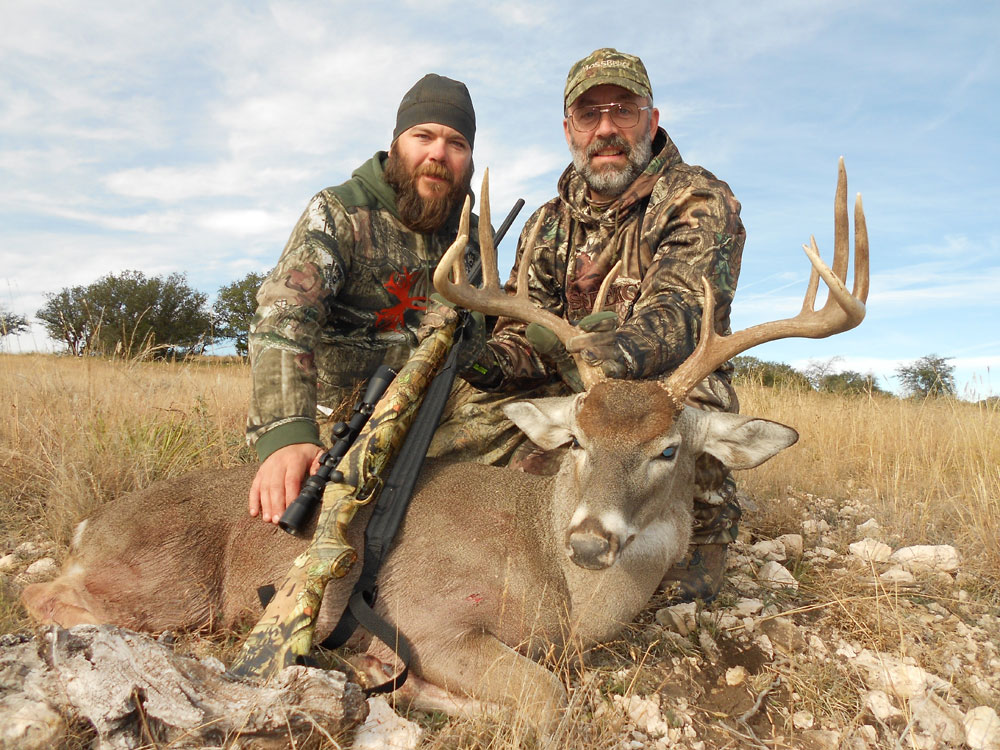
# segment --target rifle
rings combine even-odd
[[[382,485],[381,474],[399,450],[434,376],[452,350],[459,319],[457,314],[423,340],[388,387],[354,442],[342,457],[339,470],[331,473],[324,489],[319,519],[311,544],[294,562],[286,578],[266,607],[264,613],[247,638],[229,673],[235,677],[265,679],[304,659],[312,648],[314,627],[326,585],[334,578],[344,577],[357,558],[357,553],[345,539],[346,529],[359,507],[368,503],[377,495]],[[469,236],[469,212],[464,209],[455,243],[467,243]],[[505,222],[509,226],[522,200]],[[435,428],[440,414],[433,416]]]

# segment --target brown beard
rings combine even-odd
[[[465,175],[457,179],[449,169],[443,165],[435,163],[424,164],[411,172],[393,146],[389,153],[384,172],[386,181],[396,193],[396,206],[403,224],[412,230],[421,233],[433,233],[441,228],[469,193],[474,166],[471,161]],[[420,175],[428,175],[447,179],[449,184],[432,197],[426,199],[418,193],[416,181]]]

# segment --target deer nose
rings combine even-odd
[[[571,531],[568,540],[570,551],[570,559],[576,564],[586,569],[597,570],[607,568],[614,564],[619,546],[617,538],[595,523],[586,523]]]

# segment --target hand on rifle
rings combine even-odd
[[[456,361],[457,375],[476,387],[488,388],[498,383],[501,373],[494,354],[488,346],[485,317],[480,311],[467,312],[463,331],[461,344]],[[439,327],[451,315],[456,315],[454,305],[437,293],[432,293],[430,297],[425,315],[417,335],[421,338],[434,328]]]
[[[319,468],[319,458],[324,452],[323,447],[310,443],[299,443],[285,446],[277,450],[265,459],[258,470],[250,490],[248,508],[251,516],[261,515],[262,521],[277,524],[286,507],[298,496],[304,478],[316,472]]]

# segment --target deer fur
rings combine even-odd
[[[615,636],[647,603],[668,567],[684,554],[691,535],[695,461],[705,451],[734,469],[754,467],[797,440],[795,430],[763,419],[684,408],[678,412],[666,391],[655,382],[605,381],[584,394],[520,402],[507,406],[506,413],[535,443],[547,449],[569,445],[556,477],[544,477],[479,464],[428,462],[396,542],[380,573],[377,610],[408,637],[415,653],[411,671],[455,699],[453,707],[471,700],[520,706],[538,726],[552,728],[567,697],[561,680],[535,660],[573,646],[587,647]],[[281,581],[305,542],[245,514],[243,501],[257,467],[247,466],[225,471],[197,473],[162,482],[109,503],[81,525],[61,575],[55,581],[28,586],[21,596],[32,617],[46,624],[111,623],[152,633],[167,629],[229,628],[257,620],[261,613],[255,589]],[[358,562],[349,576],[329,584],[316,631],[320,639],[330,630],[362,565]],[[350,542],[361,552],[365,516],[358,514]],[[376,641],[370,653],[385,655]]]

